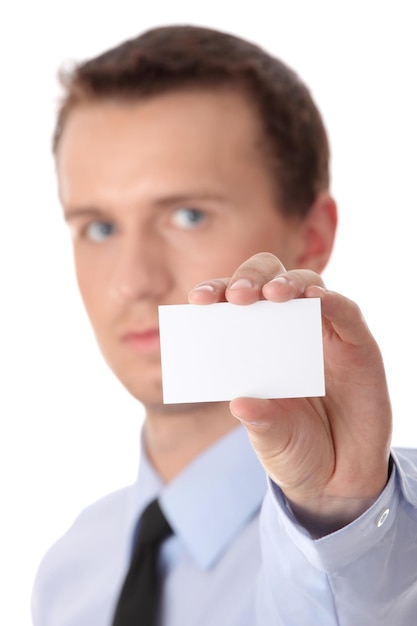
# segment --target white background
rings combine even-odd
[[[80,303],[72,272],[71,250],[57,200],[50,144],[57,94],[56,71],[64,61],[91,56],[149,27],[173,22],[204,24],[233,32],[258,42],[294,67],[310,86],[324,116],[330,134],[333,156],[333,189],[340,209],[340,228],[333,257],[325,276],[328,286],[357,300],[382,348],[391,389],[395,421],[394,444],[417,446],[415,394],[415,356],[417,345],[415,304],[416,120],[416,69],[417,49],[413,0],[371,1],[277,0],[192,2],[76,0],[46,0],[3,2],[0,11],[0,253],[1,257],[0,392],[0,623],[9,626],[29,626],[29,594],[37,565],[44,551],[67,527],[82,506],[135,478],[141,407],[128,396],[102,363]]]

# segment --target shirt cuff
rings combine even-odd
[[[345,566],[356,560],[382,540],[394,523],[398,507],[400,489],[397,485],[398,470],[394,464],[389,480],[385,488],[373,505],[358,518],[342,529],[318,539],[312,539],[309,533],[297,520],[287,505],[282,492],[278,486],[268,478],[269,489],[279,521],[286,534],[314,567],[322,571],[329,572]]]

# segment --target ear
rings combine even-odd
[[[320,274],[326,266],[333,248],[337,225],[337,209],[336,204],[332,197],[326,192],[322,192],[317,197],[310,209],[301,226],[301,245],[296,259],[297,267],[310,269]]]

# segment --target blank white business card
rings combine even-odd
[[[163,392],[163,403],[193,403],[215,401],[228,401],[237,397],[280,398],[324,396],[325,390],[321,314],[320,300],[315,298],[293,300],[283,303],[260,301],[250,305],[242,306],[225,303],[206,305],[165,305],[159,307]]]

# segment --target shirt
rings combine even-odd
[[[40,565],[33,590],[32,607],[33,626],[110,626],[114,609],[129,563],[137,520],[148,503],[156,496],[160,497],[161,506],[175,533],[161,546],[160,565],[164,580],[161,626],[298,626],[310,625],[328,626],[416,625],[417,619],[417,451],[405,450],[393,452],[394,468],[385,490],[371,508],[350,525],[319,540],[313,540],[292,515],[279,489],[266,478],[248,441],[243,427],[238,427],[213,445],[190,464],[168,485],[163,485],[142,451],[136,483],[106,497],[82,512],[64,537],[51,548]]]

